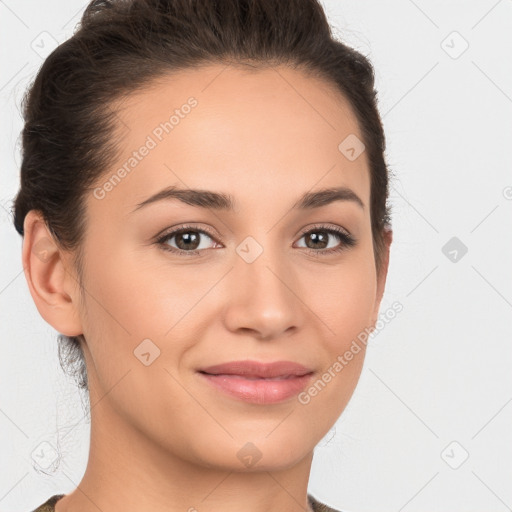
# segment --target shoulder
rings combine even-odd
[[[51,497],[45,502],[31,512],[54,512],[55,510],[55,505],[57,501],[63,497],[64,497],[64,494],[58,494],[60,495],[55,495]]]
[[[308,494],[308,499],[314,512],[342,512],[344,511],[339,511],[332,508],[320,502],[310,494]]]

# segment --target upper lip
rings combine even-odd
[[[267,363],[261,363],[257,361],[245,360],[241,361],[233,361],[203,368],[198,371],[214,375],[226,374],[224,375],[241,375],[249,377],[268,378],[294,376],[302,376],[313,372],[314,371],[298,363],[290,361],[279,361]]]

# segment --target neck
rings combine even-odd
[[[168,451],[159,443],[147,438],[142,432],[115,413],[106,397],[91,408],[91,442],[87,468],[77,489],[57,502],[56,512],[80,511],[87,512],[122,510],[130,511],[147,510],[154,512],[212,512],[221,510],[225,512],[307,512],[311,510],[307,500],[307,489],[313,454],[309,454],[292,467],[278,468],[259,466],[246,469],[236,458],[224,467],[210,467],[201,462],[201,453],[190,453],[187,459]]]

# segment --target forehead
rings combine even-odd
[[[347,99],[330,84],[288,67],[276,67],[254,70],[222,65],[211,65],[161,76],[140,90],[125,97],[114,106],[119,120],[120,155],[100,184],[123,167],[121,182],[109,188],[109,198],[125,211],[159,189],[171,185],[225,191],[249,205],[256,200],[284,200],[289,194],[291,202],[307,190],[336,186],[350,186],[367,204],[370,184],[365,151],[356,158],[347,158],[346,146],[363,140],[356,118]]]

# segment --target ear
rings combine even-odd
[[[24,233],[22,257],[24,271],[31,295],[39,312],[43,319],[61,333],[67,336],[77,336],[83,333],[78,307],[79,291],[78,277],[70,264],[70,257],[57,244],[47,227],[41,212],[32,210],[27,213],[24,222]]]
[[[390,227],[384,230],[385,247],[380,270],[378,268],[377,277],[377,286],[375,306],[372,317],[372,327],[375,327],[378,317],[381,301],[384,293],[385,287],[389,264],[390,247],[392,242],[393,232]]]

